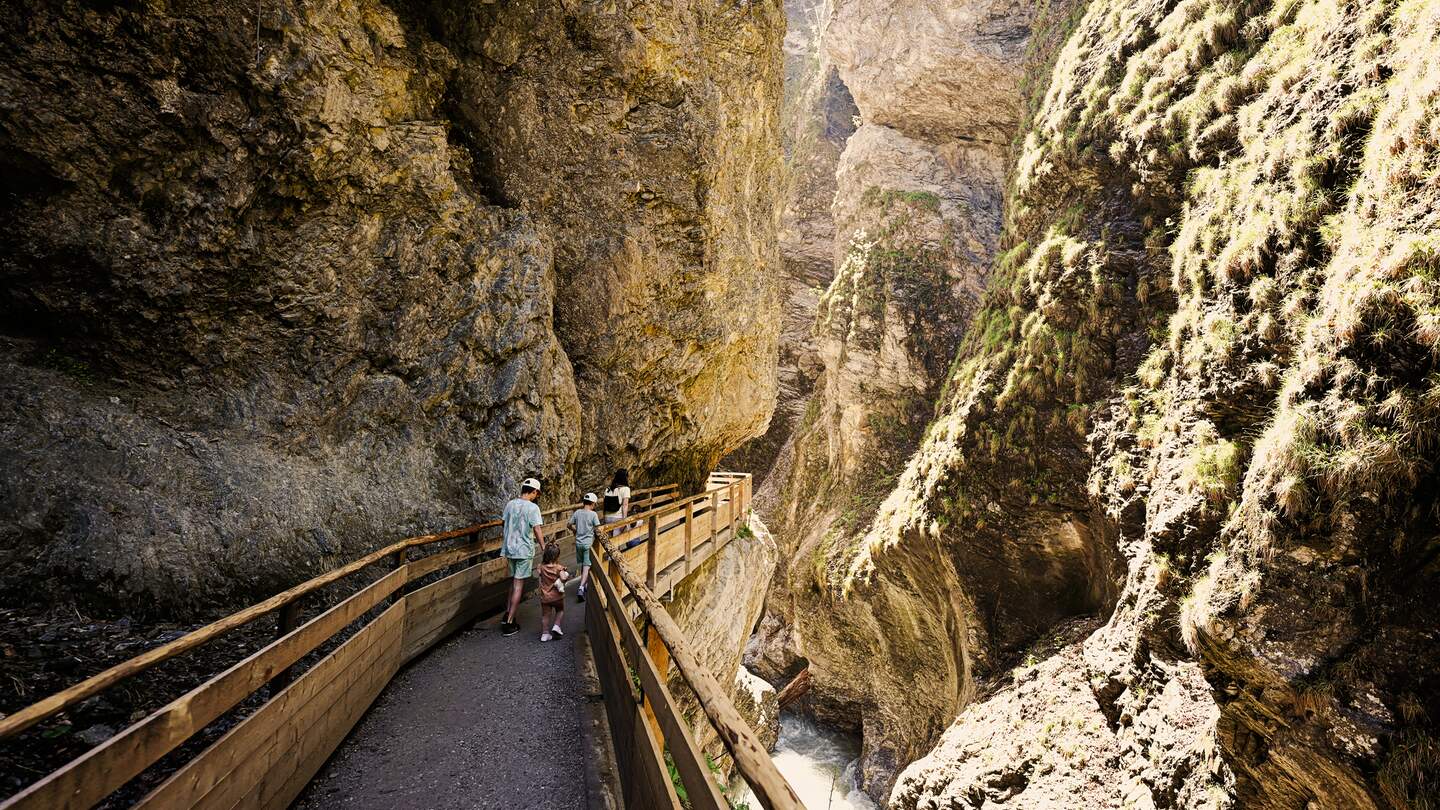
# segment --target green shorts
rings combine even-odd
[[[576,563],[577,567],[582,567],[591,565],[591,546],[582,546],[577,544],[576,549]]]
[[[533,558],[529,557],[525,558],[506,558],[509,568],[510,576],[515,579],[529,579],[533,574]]]

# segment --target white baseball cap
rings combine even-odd
[[[598,502],[598,497],[593,493],[586,493],[581,500],[585,503],[594,503]]]
[[[522,483],[522,487],[531,488],[537,490],[537,491],[541,489],[541,484],[536,478],[527,478]]]

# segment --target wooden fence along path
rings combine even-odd
[[[481,615],[501,608],[508,590],[506,563],[498,557],[500,521],[489,521],[453,531],[404,539],[113,667],[0,720],[0,739],[15,735],[136,674],[238,628],[276,614],[276,640],[0,804],[0,810],[50,810],[93,806],[267,686],[270,697],[138,802],[137,807],[286,808],[296,798],[402,666]],[[690,575],[707,558],[734,539],[751,503],[749,475],[714,473],[704,493],[681,499],[674,485],[636,491],[631,516],[600,528],[591,575],[595,585],[585,623],[601,682],[626,807],[681,807],[665,759],[669,753],[694,809],[728,807],[668,690],[665,678],[672,660],[764,807],[779,810],[803,807],[710,673],[700,666],[681,632],[657,598]],[[303,597],[366,573],[376,578],[307,622],[298,621]],[[578,504],[545,511],[545,534],[574,545],[566,521]],[[335,639],[340,643],[298,676],[295,664]],[[621,551],[626,542],[641,539],[642,544]]]

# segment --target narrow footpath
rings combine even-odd
[[[584,605],[575,603],[573,586],[567,589],[563,639],[542,643],[539,639],[539,605],[534,593],[528,593],[520,608],[521,633],[510,637],[500,636],[497,617],[487,618],[441,644],[400,672],[292,807],[303,810],[346,808],[357,810],[434,810],[441,807],[480,810],[585,810],[587,803],[585,767],[586,749],[581,727],[584,696],[576,665],[576,642],[584,627]]]

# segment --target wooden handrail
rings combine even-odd
[[[490,520],[449,531],[406,538],[370,553],[346,565],[324,573],[273,596],[120,663],[9,715],[0,718],[0,740],[15,735],[129,677],[176,656],[184,653],[286,606],[303,596],[356,573],[388,556],[404,552],[408,549],[478,533],[502,526],[501,520]],[[637,494],[661,493],[679,488],[675,483],[638,490]],[[553,514],[580,508],[580,503],[551,508],[542,514]]]
[[[459,529],[402,539],[127,661],[0,720],[14,734],[115,683],[276,610],[281,615],[276,640],[1,803],[4,810],[90,806],[154,764],[268,683],[270,697],[141,800],[143,807],[192,806],[201,801],[229,802],[252,791],[261,807],[287,807],[405,661],[410,660],[487,610],[500,607],[509,588],[504,565],[492,558],[501,543],[494,520]],[[645,784],[674,798],[662,760],[666,746],[675,753],[686,779],[713,800],[696,806],[723,810],[713,786],[699,783],[706,770],[662,682],[672,641],[661,634],[640,642],[628,612],[642,593],[631,587],[630,599],[598,599],[608,610],[594,612],[625,622],[620,635],[640,668],[646,697],[658,696],[669,709],[653,734],[661,735]],[[735,522],[749,501],[748,478],[685,500],[683,526],[672,524],[650,536],[654,543],[646,552],[651,570],[684,562],[685,574],[736,537]],[[390,559],[394,568],[302,624],[295,609],[300,597]],[[645,532],[674,511],[677,486],[652,487],[654,508],[616,523],[643,520]],[[710,510],[728,502],[723,524],[713,515],[692,549],[695,507],[703,499]],[[329,640],[339,638],[341,644],[317,663],[296,674],[293,665]],[[455,538],[463,543],[409,560],[408,550]],[[549,536],[563,541],[572,534],[564,517],[545,525]],[[799,806],[769,803],[769,794],[756,784],[762,803],[771,808]],[[603,591],[612,596],[611,581],[597,565]],[[665,577],[666,588],[683,579],[672,572]],[[613,549],[611,538],[601,536],[602,549]],[[550,516],[574,507],[547,509]],[[686,678],[698,696],[705,691]],[[629,686],[625,675],[610,680]],[[679,661],[683,673],[694,660]],[[642,592],[654,601],[653,588]]]
[[[128,677],[203,644],[225,633],[249,623],[309,593],[351,575],[392,555],[412,547],[462,536],[484,527],[489,524],[478,525],[446,533],[405,539],[368,554],[346,565],[315,577],[267,599],[195,630],[175,640],[154,648],[103,671],[10,715],[0,719],[0,739],[16,734]]]
[[[774,764],[767,751],[737,711],[714,677],[689,648],[683,632],[650,589],[627,565],[606,536],[597,532],[597,541],[602,547],[606,557],[634,597],[641,611],[658,634],[685,682],[692,689],[711,724],[715,728],[739,770],[767,810],[804,810],[804,805]],[[739,478],[734,486],[744,486]]]
[[[596,529],[597,533],[602,531],[609,532],[638,521],[646,520],[651,517],[662,518],[681,511],[689,504],[696,503],[703,501],[709,502],[714,494],[726,489],[731,485],[720,485],[686,498],[660,505],[651,509],[631,514],[607,524],[603,524]]]

